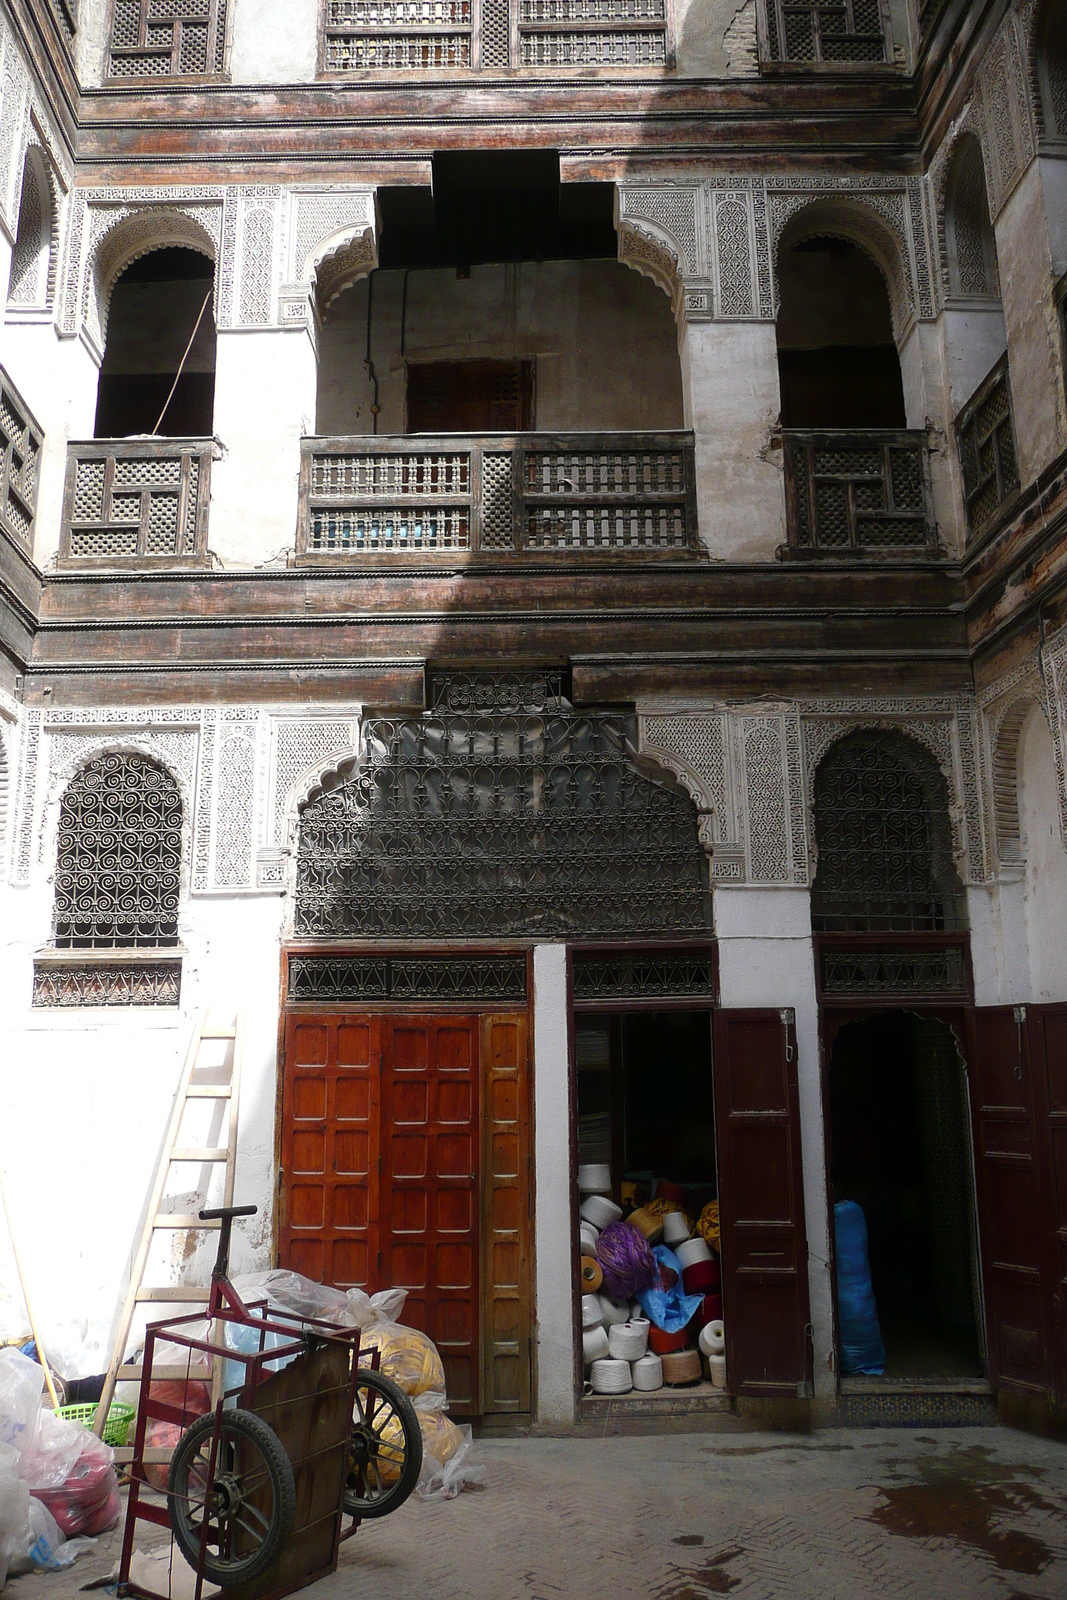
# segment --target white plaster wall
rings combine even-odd
[[[982,1006],[1023,1003],[1031,999],[1031,978],[1028,939],[1024,867],[1012,862],[1001,867],[999,882],[989,885],[970,886],[967,890],[968,918],[971,937],[970,945],[976,1004]]]
[[[900,349],[901,370],[908,428],[921,429],[931,422],[936,431],[928,458],[934,514],[949,551],[962,552],[966,536],[957,454],[949,445],[953,426],[953,411],[942,330],[935,325],[916,321]]]
[[[235,84],[284,84],[312,81],[316,75],[318,42],[318,0],[234,0],[230,61],[230,76]]]
[[[835,1358],[830,1274],[829,1220],[819,1036],[809,890],[797,889],[715,887],[714,894],[715,927],[718,940],[721,1001],[722,1007],[792,1007],[795,1013],[809,1290],[814,1350],[815,1396],[829,1398],[836,1393]]]
[[[755,0],[681,0],[677,0],[674,9],[676,59],[678,75],[694,77],[733,77],[757,74]]]
[[[251,332],[220,331],[218,335],[214,415],[215,433],[223,448],[223,459],[213,464],[208,547],[226,563],[261,565],[272,560],[284,561],[295,542],[301,436],[312,432],[315,409],[316,363],[312,342],[304,330],[267,330]]]
[[[5,1019],[4,1073],[0,1076],[0,1150],[11,1217],[44,1341],[60,1348],[73,1347],[87,1329],[106,1355],[191,1030],[206,1003],[220,1019],[242,1009],[245,1037],[235,1201],[259,1205],[260,1216],[236,1227],[232,1262],[236,1272],[269,1265],[272,1220],[278,964],[281,900],[252,898],[185,902],[179,929],[186,949],[179,1011],[142,1008],[31,1011],[32,953],[49,937],[52,889],[43,870],[30,888],[0,887],[0,1008]],[[19,1309],[20,1297],[6,1240],[0,1252],[0,1323]],[[193,1281],[206,1283],[216,1241],[211,1234],[188,1271]],[[152,1282],[170,1281],[165,1253],[152,1262]],[[196,1183],[200,1171],[183,1167],[176,1171],[181,1185]],[[102,1366],[87,1356],[87,1371],[100,1371]]]
[[[1064,927],[1067,920],[1067,855],[1061,835],[1052,737],[1043,708],[1035,707],[1027,718],[1020,737],[1018,762],[1020,817],[1026,861],[1026,918],[1031,974],[1031,1000],[1036,1003],[1067,1000],[1067,940]]]
[[[995,229],[1005,320],[1007,328],[1012,397],[1021,482],[1028,485],[1067,444],[1067,417],[1060,374],[1059,339],[1052,297],[1053,275],[1049,229],[1038,163],[1032,161],[996,220]]]
[[[973,304],[966,307],[947,307],[940,318],[946,355],[950,400],[950,421],[970,399],[1007,347],[1007,336],[1003,311],[998,304],[982,305]]]
[[[1057,279],[1067,272],[1067,158],[1040,157],[1037,163],[1042,192],[1043,211],[1048,224],[1049,246],[1053,275]]]
[[[574,1302],[572,1267],[573,1242],[569,1040],[565,945],[555,944],[534,947],[534,1037],[535,1281],[536,1403],[538,1423],[555,1428],[572,1426],[576,1419],[576,1392]]]
[[[767,560],[786,539],[784,480],[780,450],[770,450],[770,435],[781,407],[775,326],[770,323],[693,322],[682,325],[680,344],[685,424],[695,430],[698,513],[701,538],[715,558],[731,560]]]
[[[68,440],[93,438],[99,369],[85,345],[78,339],[59,339],[50,320],[8,321],[3,326],[1,361],[46,434],[38,478],[38,499],[34,551],[36,561],[42,568],[54,556],[59,547]]]

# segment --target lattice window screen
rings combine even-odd
[[[113,0],[107,70],[110,77],[156,78],[182,76],[211,76],[225,71],[227,0]]]
[[[879,0],[798,0],[766,0],[766,36],[770,60],[802,64],[880,63],[892,60],[886,18]]]
[[[815,773],[814,820],[819,862],[812,893],[812,923],[817,932],[941,931],[966,927],[964,894],[954,864],[946,782],[930,753],[893,732],[865,731],[848,736],[832,747]]]

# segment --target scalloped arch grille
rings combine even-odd
[[[304,936],[404,938],[629,935],[705,932],[712,926],[705,860],[698,836],[696,811],[686,796],[646,777],[635,765],[636,718],[609,713],[583,713],[555,704],[478,710],[478,696],[469,710],[439,709],[418,717],[373,720],[364,725],[358,768],[335,787],[311,800],[302,814],[297,869],[295,932]]]
[[[944,778],[929,753],[893,733],[870,732],[850,735],[831,748],[815,776],[814,813],[819,862],[812,894],[812,920],[815,931],[940,931],[966,928],[963,893],[953,861],[950,818]]]
[[[55,945],[61,948],[120,948],[176,945],[180,882],[183,810],[179,788],[168,772],[143,755],[113,753],[94,759],[69,783],[61,802],[55,891]]]

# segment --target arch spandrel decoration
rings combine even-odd
[[[711,932],[711,905],[696,809],[686,794],[644,773],[638,763],[636,718],[615,712],[580,712],[546,689],[546,675],[512,675],[506,680],[464,673],[439,680],[428,712],[420,716],[368,719],[363,725],[358,761],[339,769],[312,792],[299,820],[294,928],[297,936],[329,938],[645,937]]]

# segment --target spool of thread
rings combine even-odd
[[[582,1315],[583,1329],[587,1330],[591,1328],[603,1326],[603,1314],[598,1296],[595,1292],[582,1295]]]
[[[638,1360],[646,1354],[650,1324],[645,1319],[640,1321],[615,1324],[609,1330],[609,1349],[612,1357],[633,1362]]]
[[[605,1163],[592,1163],[588,1164],[580,1164],[578,1168],[578,1181],[580,1193],[587,1194],[610,1195],[612,1184],[610,1164]]]
[[[612,1223],[620,1220],[622,1216],[621,1208],[609,1199],[598,1194],[589,1194],[580,1206],[580,1215],[583,1220],[602,1230]]]
[[[595,1294],[600,1289],[603,1279],[603,1274],[599,1263],[594,1256],[583,1255],[581,1259],[581,1282],[583,1295]]]
[[[717,1356],[725,1356],[725,1336],[724,1325],[721,1320],[713,1320],[705,1325],[701,1330],[698,1341],[700,1350],[706,1357]]]
[[[726,1363],[724,1355],[713,1355],[708,1357],[708,1363],[711,1381],[716,1389],[726,1389]]]
[[[672,1201],[680,1207],[684,1205],[684,1191],[680,1186],[667,1179],[659,1179],[656,1184],[655,1195],[656,1199]]]
[[[681,1386],[701,1381],[702,1373],[700,1357],[698,1350],[686,1349],[665,1354],[662,1359],[664,1383],[671,1386]]]
[[[709,1262],[712,1258],[709,1246],[702,1237],[698,1236],[684,1241],[677,1247],[676,1253],[683,1269],[701,1262]]]
[[[628,1321],[630,1316],[629,1301],[616,1299],[606,1293],[602,1293],[598,1296],[604,1321],[608,1327]]]
[[[663,1242],[673,1249],[689,1238],[689,1230],[684,1212],[680,1211],[667,1212],[663,1218]]]
[[[668,1332],[654,1325],[650,1327],[648,1340],[649,1348],[654,1354],[661,1356],[680,1351],[685,1349],[688,1343],[688,1333],[684,1328],[675,1332]]]
[[[663,1219],[654,1215],[645,1208],[641,1207],[631,1213],[625,1220],[632,1226],[639,1230],[650,1244],[656,1244],[664,1234],[664,1223]]]
[[[634,1390],[649,1392],[660,1389],[663,1385],[663,1367],[661,1358],[654,1354],[648,1353],[632,1363],[632,1377]]]
[[[584,1363],[587,1367],[593,1362],[607,1357],[609,1353],[609,1344],[607,1330],[602,1326],[591,1328],[583,1332],[583,1355]]]
[[[579,1239],[583,1254],[594,1254],[596,1245],[599,1238],[599,1230],[591,1224],[583,1221],[580,1225]]]
[[[602,1358],[593,1362],[590,1371],[590,1379],[594,1393],[607,1394],[618,1394],[628,1392],[633,1386],[632,1374],[629,1362],[620,1359]]]
[[[696,1314],[693,1320],[699,1329],[713,1321],[721,1320],[723,1315],[723,1302],[721,1292],[714,1292],[704,1296]]]
[[[698,1261],[684,1267],[682,1275],[684,1291],[688,1295],[704,1295],[718,1287],[719,1278],[717,1265],[710,1260],[706,1261]]]

